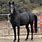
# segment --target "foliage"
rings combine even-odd
[[[42,4],[42,0],[5,0],[0,0],[0,13],[9,13],[9,9],[8,2],[10,1],[10,2],[14,1],[17,5],[19,5],[23,7],[25,7],[31,10],[39,6],[37,4],[33,4],[36,2],[36,3],[40,3],[41,2]],[[35,2],[32,4],[29,2],[31,2]]]

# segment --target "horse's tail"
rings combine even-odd
[[[34,25],[35,31],[36,34],[37,32],[37,17],[38,16],[34,15],[35,21]]]

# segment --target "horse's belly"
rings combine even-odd
[[[20,25],[24,25],[28,24],[29,20],[28,18],[22,18],[20,21]]]
[[[25,25],[29,23],[26,21],[22,22],[20,22],[20,25]]]
[[[27,25],[25,24],[20,24],[20,26]]]

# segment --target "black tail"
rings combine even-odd
[[[35,21],[34,25],[35,31],[36,34],[37,32],[37,17],[38,16],[34,15]]]

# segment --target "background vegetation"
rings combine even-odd
[[[0,13],[9,13],[9,6],[8,2],[10,1],[10,2],[14,1],[15,3],[16,4],[21,7],[28,8],[26,9],[32,10],[37,7],[38,7],[42,6],[42,0],[0,0]]]
[[[5,14],[9,13],[9,1],[11,2],[14,1],[17,7],[17,9],[21,8],[20,9],[22,8],[26,10],[26,11],[31,10],[36,10],[40,12],[42,12],[42,0],[5,0],[0,0],[0,14],[1,14]],[[3,15],[2,16],[0,15],[0,20],[7,20],[8,17],[7,16],[3,16]]]

